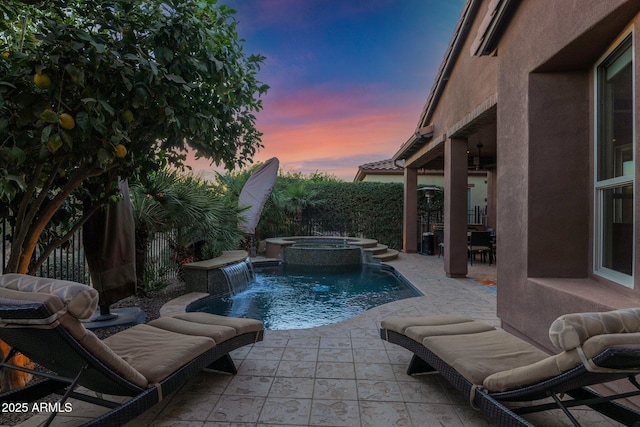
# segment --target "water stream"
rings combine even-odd
[[[226,266],[221,269],[227,281],[230,295],[235,295],[244,291],[251,282],[256,278],[250,260],[248,259],[243,262]]]

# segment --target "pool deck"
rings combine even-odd
[[[264,341],[230,353],[238,366],[238,375],[202,372],[189,381],[182,389],[133,421],[128,426],[246,427],[251,426],[360,426],[364,427],[413,426],[486,426],[493,425],[480,413],[472,409],[466,400],[437,375],[406,376],[405,371],[412,354],[401,347],[382,341],[379,337],[379,321],[389,316],[417,316],[448,313],[465,316],[499,326],[499,320],[496,316],[496,293],[494,287],[481,284],[476,280],[496,281],[496,267],[478,263],[469,267],[468,279],[454,279],[445,277],[442,258],[402,253],[399,258],[388,263],[423,292],[424,296],[393,302],[370,310],[356,317],[336,324],[309,329],[280,331],[266,331]],[[77,425],[95,414],[88,404],[74,403],[74,409],[69,416],[59,418],[53,425]],[[591,410],[573,410],[585,425],[616,426]],[[552,426],[570,425],[557,410],[552,413],[529,419],[539,425]],[[35,426],[42,418],[35,415],[21,426]]]

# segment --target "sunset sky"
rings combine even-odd
[[[306,173],[317,171],[329,173],[347,181],[352,181],[359,165],[391,157],[408,137],[413,133],[465,1],[461,0],[221,0],[226,4],[237,10],[238,32],[244,43],[245,54],[259,53],[267,57],[257,79],[271,87],[264,99],[264,109],[258,114],[257,127],[263,134],[263,146],[254,160],[263,161],[275,156],[279,158],[281,169]],[[193,163],[195,170],[205,172],[212,170],[206,162]]]

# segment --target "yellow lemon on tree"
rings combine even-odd
[[[127,152],[127,151],[126,147],[122,144],[117,144],[115,147],[115,154],[117,158],[123,158],[126,156]]]
[[[69,130],[73,129],[75,126],[75,122],[74,118],[70,115],[66,113],[63,113],[59,115],[59,120],[58,122],[60,126],[64,129]]]
[[[51,80],[49,76],[45,74],[36,73],[34,76],[34,82],[36,86],[42,89],[49,89],[51,86]]]
[[[2,51],[2,56],[5,56],[3,57],[8,58],[10,54],[9,53],[8,51],[4,51],[3,53]]]

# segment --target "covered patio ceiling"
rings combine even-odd
[[[403,146],[393,157],[394,161],[405,160],[405,167],[421,169],[442,170],[444,166],[444,146],[447,138],[454,138],[467,139],[468,145],[469,171],[492,169],[496,166],[496,118],[497,104],[496,99],[491,99],[458,122],[445,133],[434,135],[433,129],[438,127],[433,125],[419,129]]]

